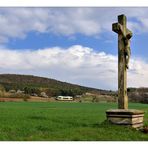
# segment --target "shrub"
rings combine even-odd
[[[25,98],[29,99],[30,97],[31,96],[27,94],[17,93],[11,94],[7,93],[7,95],[6,93],[4,97],[11,98],[22,98],[27,99]]]

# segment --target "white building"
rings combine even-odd
[[[62,101],[72,101],[73,99],[73,97],[71,96],[59,96],[55,99]]]

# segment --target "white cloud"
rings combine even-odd
[[[44,33],[51,33],[63,35],[70,36],[80,33],[89,36],[97,36],[101,34],[99,33],[106,32],[111,32],[111,24],[117,21],[117,15],[124,13],[128,18],[128,24],[129,28],[136,32],[148,32],[148,8],[101,8],[0,8],[0,42],[2,43],[7,42],[9,38],[22,38],[26,37],[27,33],[33,31]]]
[[[6,43],[11,38],[25,38],[27,35],[27,33],[33,31],[41,33],[53,33],[59,35],[65,35],[72,38],[75,38],[74,34],[80,33],[84,35],[98,37],[102,33],[111,32],[111,24],[117,21],[117,15],[124,13],[128,18],[128,27],[134,31],[139,33],[148,32],[148,8],[0,8],[0,43]],[[90,48],[77,45],[64,49],[57,47],[49,48],[45,49],[31,50],[16,50],[6,49],[1,46],[0,49],[0,73],[21,73],[39,75],[50,77],[65,81],[93,87],[113,89],[113,88],[117,88],[117,57],[113,55],[107,54],[103,52],[97,52]],[[130,67],[131,67],[128,73],[128,86],[138,87],[141,86],[147,86],[148,76],[148,64],[144,60],[135,58],[131,60]]]
[[[117,89],[117,56],[112,55],[101,52],[97,52],[92,49],[88,47],[84,47],[79,45],[75,45],[65,49],[58,47],[49,48],[45,49],[39,49],[34,51],[30,50],[18,50],[0,49],[0,73],[14,73],[31,74],[43,76],[50,77],[64,81],[70,82],[93,87],[109,89]],[[131,60],[130,65],[130,69],[128,72],[128,86],[137,87],[143,86],[147,86],[148,79],[147,74],[148,76],[148,63],[140,59],[136,58]]]

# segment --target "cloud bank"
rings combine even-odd
[[[148,8],[100,8],[0,8],[0,43],[5,43],[11,38],[25,38],[28,32],[34,31],[40,33],[53,33],[59,35],[69,36],[74,35],[79,33],[84,35],[91,36],[100,36],[101,33],[106,32],[111,32],[111,24],[117,21],[117,15],[124,13],[128,18],[128,27],[137,33],[148,32]]]
[[[25,51],[20,50],[0,49],[0,73],[8,73],[29,74],[40,75],[57,79],[64,81],[98,88],[113,89],[117,89],[117,78],[118,80],[117,73],[117,56],[104,53],[106,52],[97,52],[92,49],[88,47],[84,47],[80,45],[75,45],[65,49],[58,47],[49,48],[45,49],[39,49],[34,51],[32,50],[23,50]],[[128,86],[137,87],[143,86],[147,87],[148,76],[147,78],[148,72],[148,64],[144,61],[140,59],[132,59],[130,63],[130,69],[128,72]]]

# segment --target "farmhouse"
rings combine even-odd
[[[71,96],[59,96],[55,99],[61,101],[72,101],[73,99],[73,97]]]

